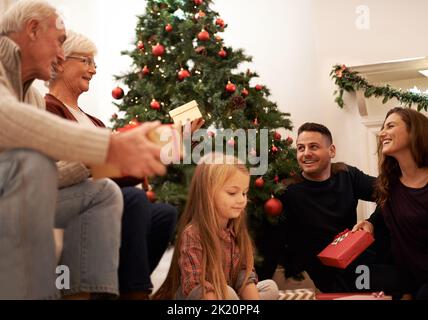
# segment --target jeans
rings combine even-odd
[[[89,180],[79,184],[59,190],[55,223],[55,227],[64,229],[64,247],[60,264],[68,267],[70,271],[70,289],[62,291],[66,295],[75,294],[81,292],[100,293],[114,295],[119,295],[119,287],[117,274],[118,270],[123,201],[119,187],[112,181],[107,179],[93,181]]]
[[[177,209],[169,204],[152,204],[148,199],[144,190],[133,187],[122,188],[124,203],[124,210],[122,222],[122,237],[120,253],[119,274],[120,293],[141,292],[150,292],[153,287],[150,277],[151,274],[158,264],[169,244],[173,236],[177,220]]]
[[[57,263],[53,233],[54,226],[65,229],[64,249],[61,263],[68,266],[70,271],[70,292],[93,290],[97,292],[118,294],[117,271],[120,231],[120,222],[123,205],[119,189],[111,182],[104,180],[97,182],[88,182],[58,191],[57,169],[54,161],[35,151],[19,149],[0,152],[0,299],[52,299],[61,297],[55,284],[57,275],[55,273]]]

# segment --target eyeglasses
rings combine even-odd
[[[87,66],[90,67],[94,67],[92,68],[97,69],[97,66],[93,58],[84,56],[67,56],[66,59],[74,59],[78,60],[82,62]]]

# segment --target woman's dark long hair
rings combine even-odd
[[[382,129],[383,131],[386,120],[391,114],[398,114],[406,125],[409,134],[411,154],[418,168],[428,167],[428,118],[424,115],[416,111],[409,108],[404,108],[398,107],[389,111],[385,119]],[[379,174],[376,185],[376,198],[379,206],[384,207],[389,196],[391,183],[400,178],[402,174],[398,161],[394,157],[382,155],[382,145],[379,138],[378,143],[379,169]]]

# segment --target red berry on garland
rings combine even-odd
[[[233,83],[229,81],[227,85],[226,86],[226,91],[230,93],[234,93],[236,91],[236,87]]]
[[[274,217],[278,216],[282,213],[283,209],[283,205],[282,205],[281,201],[273,197],[265,203],[264,208],[265,213],[270,216]]]
[[[265,183],[264,179],[263,178],[259,178],[255,180],[255,184],[254,184],[256,188],[262,189],[264,187]]]
[[[277,184],[279,183],[279,177],[277,174],[274,178],[274,183]]]
[[[279,148],[275,146],[272,146],[271,150],[273,154],[277,154],[279,152]]]
[[[181,69],[178,74],[178,78],[181,82],[182,81],[191,76],[190,72],[188,70],[182,69]]]
[[[217,42],[221,42],[223,39],[219,36],[218,35],[215,37]]]
[[[139,41],[137,45],[137,46],[140,51],[144,51],[145,48],[144,45],[143,41]]]
[[[276,132],[274,134],[274,140],[279,141],[280,141],[282,137],[280,133]]]
[[[218,53],[218,55],[222,58],[228,57],[227,56],[227,52],[223,49],[221,49]]]
[[[147,191],[146,194],[149,201],[153,203],[155,202],[157,197],[155,192],[151,190],[149,191]]]
[[[241,91],[241,95],[244,97],[247,97],[249,95],[249,91],[245,88]]]
[[[124,92],[122,88],[118,87],[117,87],[112,90],[112,94],[113,98],[119,100],[123,98],[124,94]]]
[[[158,43],[156,46],[153,46],[152,51],[153,55],[157,56],[161,56],[165,53],[165,49],[164,46]]]
[[[165,28],[166,31],[168,32],[172,32],[173,30],[173,26],[171,24],[167,24]]]
[[[286,142],[288,145],[292,145],[294,141],[292,140],[294,139],[289,136],[286,140]]]
[[[142,71],[143,75],[149,75],[151,71],[150,70],[148,67],[149,66],[144,66],[143,70]]]
[[[114,120],[118,119],[118,116],[115,112],[112,116],[113,121]]]
[[[210,39],[210,37],[209,33],[205,30],[203,29],[198,35],[198,39],[201,41],[206,41]]]
[[[261,91],[265,88],[261,85],[256,85],[255,87],[256,91]]]
[[[195,5],[199,6],[200,5],[203,3],[203,0],[194,0]]]
[[[215,23],[217,23],[215,24],[221,28],[223,28],[225,25],[225,23],[223,19],[219,18],[217,18]]]
[[[160,110],[161,107],[159,102],[154,99],[153,99],[150,105],[150,107],[154,110]]]

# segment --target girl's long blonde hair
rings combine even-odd
[[[248,169],[234,157],[230,157],[219,154],[211,154],[204,158],[196,168],[189,190],[187,203],[178,225],[178,236],[170,268],[166,279],[162,286],[154,295],[153,299],[174,299],[175,295],[181,284],[181,276],[179,264],[180,253],[179,249],[181,244],[183,231],[189,224],[198,229],[200,237],[202,249],[202,258],[201,265],[202,269],[200,283],[202,288],[203,296],[205,295],[204,281],[208,281],[213,285],[217,299],[228,299],[227,292],[227,275],[223,271],[222,251],[219,234],[221,230],[214,202],[215,195],[232,175],[239,171],[249,175]],[[247,229],[245,210],[238,218],[231,220],[230,226],[236,235],[241,260],[239,264],[240,268],[245,267],[246,273],[244,284],[246,284],[254,265],[253,250],[252,242]],[[233,276],[232,281],[236,281],[239,270],[233,270]],[[210,157],[216,161],[207,161]]]

